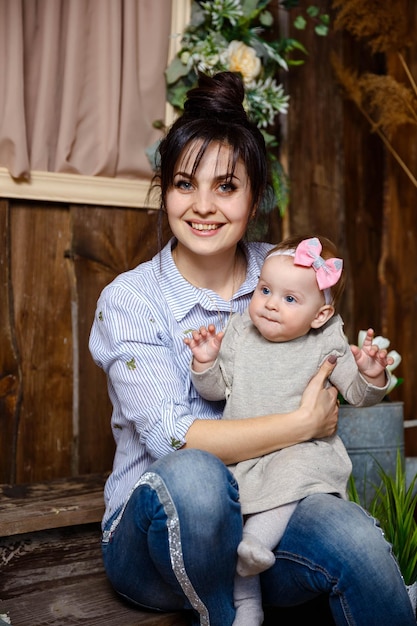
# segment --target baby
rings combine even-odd
[[[246,314],[232,316],[224,332],[219,332],[212,326],[192,332],[192,338],[185,339],[193,354],[191,374],[193,383],[199,393],[208,400],[226,400],[224,419],[237,419],[290,411],[298,407],[305,387],[322,362],[331,354],[338,359],[330,380],[348,402],[356,406],[368,406],[381,401],[388,387],[389,377],[385,367],[393,362],[385,351],[372,344],[373,330],[369,329],[362,348],[350,347],[343,332],[343,323],[335,308],[344,287],[344,269],[333,242],[323,237],[287,239],[269,252],[265,260],[258,283]],[[348,479],[353,466],[340,438],[336,435],[324,439],[307,441],[255,459],[247,460],[230,467],[238,481],[242,511],[245,521],[242,540],[238,547],[238,558],[234,597],[236,609],[235,626],[255,626],[264,622],[258,574],[274,564],[275,557],[273,553],[299,500],[310,494],[322,492],[345,498]]]

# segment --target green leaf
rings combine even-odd
[[[323,24],[319,24],[314,27],[314,29],[316,34],[320,36],[327,36],[328,32],[328,26],[327,26]]]
[[[289,190],[290,188],[289,179],[282,165],[278,160],[274,160],[271,164],[270,168],[271,172],[272,185],[281,217],[284,215],[288,207],[289,201]]]
[[[375,458],[382,483],[377,488],[374,496],[368,507],[369,512],[378,520],[387,540],[391,545],[406,584],[411,584],[417,580],[417,523],[414,516],[417,504],[417,496],[414,492],[417,475],[407,487],[405,465],[399,449],[397,453],[395,473],[392,475],[385,471],[380,463]],[[348,486],[349,499],[358,503],[358,495],[352,476]]]
[[[273,25],[273,18],[272,14],[268,11],[264,11],[259,15],[259,20],[262,25],[266,27],[269,27]]]
[[[294,21],[294,27],[299,30],[304,30],[306,27],[307,22],[303,16],[300,15],[296,17],[296,18]]]
[[[159,155],[158,151],[161,139],[159,139],[145,149],[145,153],[147,157],[151,167],[153,171],[157,170],[159,166]]]
[[[243,0],[242,5],[242,9],[243,13],[247,16],[251,16],[259,7],[258,6],[258,0]],[[270,3],[268,2],[271,0],[267,0],[267,2],[263,2],[263,6],[265,6]]]
[[[189,72],[189,68],[181,62],[179,58],[175,57],[165,71],[165,75],[168,86],[174,83],[182,77],[186,76]]]
[[[293,8],[297,8],[299,5],[299,0],[282,0],[282,5],[286,10],[290,10]]]
[[[312,5],[308,7],[307,7],[306,11],[309,16],[313,18],[317,17],[319,14],[319,8],[313,5]]]

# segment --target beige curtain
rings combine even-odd
[[[30,170],[126,178],[150,178],[151,172],[145,151],[161,134],[151,126],[154,120],[163,119],[165,110],[165,92],[164,71],[167,62],[171,17],[171,0],[0,0],[0,167],[6,167],[14,178],[30,178]]]

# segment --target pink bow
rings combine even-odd
[[[335,285],[341,276],[343,265],[343,260],[338,258],[332,258],[325,260],[320,256],[322,249],[322,245],[317,237],[303,240],[296,248],[295,253],[294,264],[313,268],[316,272],[317,282],[320,290],[326,289]]]

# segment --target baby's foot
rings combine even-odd
[[[240,576],[249,576],[257,574],[269,568],[274,564],[275,560],[274,554],[254,537],[248,534],[246,534],[238,546],[237,550],[238,556],[237,571]]]

